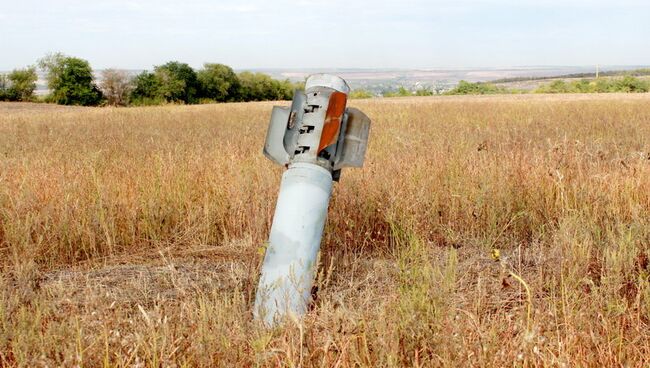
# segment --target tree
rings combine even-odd
[[[7,99],[8,77],[4,74],[0,74],[0,101],[3,101]]]
[[[456,87],[449,91],[444,94],[451,95],[475,95],[490,94],[505,93],[509,93],[509,91],[502,87],[499,87],[491,83],[487,83],[479,82],[473,83],[461,80]]]
[[[566,82],[563,80],[556,80],[551,83],[547,85],[543,85],[539,87],[536,91],[538,93],[569,93],[570,89]]]
[[[589,80],[585,79],[580,79],[582,80],[572,81],[569,88],[571,92],[578,93],[589,93],[594,92],[594,87]]]
[[[100,88],[106,100],[108,105],[117,106],[127,106],[132,86],[128,73],[121,70],[111,69],[107,69],[102,72],[102,79],[100,84]]]
[[[594,91],[597,93],[606,93],[611,92],[613,87],[611,81],[608,79],[604,78],[600,78],[596,80],[594,84],[595,84]]]
[[[366,99],[374,97],[373,93],[367,90],[363,89],[357,89],[350,92],[349,97],[351,99]]]
[[[615,82],[615,87],[616,91],[620,92],[635,93],[644,92],[648,92],[650,88],[648,83],[628,75],[622,79]]]
[[[197,77],[201,87],[202,96],[219,102],[234,101],[237,97],[240,87],[239,79],[231,67],[221,64],[217,64],[205,63],[204,68],[197,73]]]
[[[164,101],[159,94],[160,84],[155,74],[147,71],[144,71],[136,76],[133,81],[133,87],[130,100],[137,104],[157,104]]]
[[[402,86],[400,86],[397,91],[384,91],[382,94],[383,97],[406,97],[413,96],[413,94],[414,93]]]
[[[14,69],[8,76],[9,86],[6,90],[7,99],[14,101],[31,101],[33,98],[34,92],[36,88],[36,82],[38,78],[35,67],[30,67],[23,69]]]
[[[290,100],[292,97],[295,86],[288,80],[281,81],[273,79],[268,75],[260,73],[243,72],[239,74],[239,78],[241,85],[239,96],[241,101],[285,100]]]
[[[67,57],[61,53],[51,53],[37,61],[39,68],[47,73],[46,78],[48,84],[48,88],[53,91],[61,85],[61,77],[63,73],[63,66]]]
[[[87,106],[98,105],[102,100],[102,96],[101,92],[94,83],[94,79],[93,72],[88,62],[82,59],[67,56],[58,53],[48,55],[39,61],[39,66],[47,72],[48,87],[51,91],[50,99],[56,103],[66,105],[78,105]]]
[[[160,66],[155,67],[155,75],[159,83],[158,94],[163,97],[168,101],[173,102],[181,101],[187,103],[193,103],[197,101],[200,85],[196,73],[188,64],[172,61]]]

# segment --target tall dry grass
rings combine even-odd
[[[374,120],[365,168],[345,171],[334,191],[322,249],[317,299],[303,325],[293,322],[269,332],[252,323],[250,310],[263,246],[269,228],[282,169],[263,158],[261,149],[272,103],[262,103],[150,108],[55,110],[4,109],[0,118],[0,366],[495,366],[648,366],[650,357],[650,96],[531,96],[430,98],[353,101]]]

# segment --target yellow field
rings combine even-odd
[[[261,154],[272,103],[231,104],[117,109],[69,109],[37,105],[0,105],[0,366],[478,366],[606,366],[647,367],[650,363],[650,95],[519,96],[382,99],[352,101],[374,120],[365,168],[345,170],[334,190],[323,242],[317,299],[305,322],[270,331],[256,327],[250,311],[263,247],[268,233],[282,171]]]

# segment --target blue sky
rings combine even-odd
[[[0,0],[0,71],[31,64],[47,52],[58,51],[87,59],[96,68],[110,67],[143,69],[172,60],[184,61],[197,68],[206,61],[226,63],[238,69],[253,68],[420,68],[496,67],[554,65],[650,65],[650,0],[584,0],[520,0],[425,0],[402,1],[367,0],[228,1],[188,0],[67,0],[47,1],[25,0]]]

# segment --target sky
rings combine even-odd
[[[32,64],[48,52],[60,52],[88,60],[94,68],[150,69],[171,60],[178,60],[199,68],[204,62],[225,63],[237,69],[274,68],[392,68],[415,69],[478,67],[624,65],[650,65],[650,1],[646,0],[518,0],[409,0],[398,1],[376,0],[273,0],[228,1],[208,0],[0,0],[0,70],[7,70]]]

